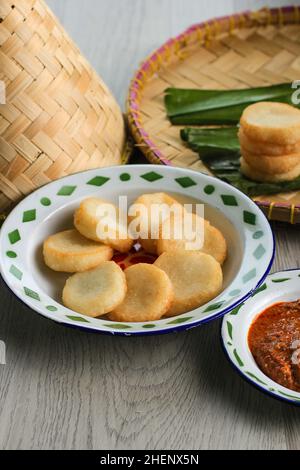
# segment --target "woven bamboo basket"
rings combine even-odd
[[[196,153],[186,147],[180,138],[179,126],[172,126],[167,118],[163,100],[166,87],[222,89],[232,89],[268,85],[300,79],[300,6],[275,9],[266,9],[255,12],[248,12],[195,25],[176,38],[170,40],[156,51],[143,63],[132,81],[128,98],[128,113],[129,125],[137,145],[151,162],[190,168],[197,171],[208,172]],[[261,196],[254,199],[270,219],[300,223],[300,192],[292,192],[273,196]]]
[[[6,92],[6,103],[0,106],[0,212],[36,188],[57,178],[83,170],[122,163],[127,157],[129,148],[126,144],[124,119],[120,109],[109,90],[82,55],[43,0],[0,0],[0,80],[4,81]]]

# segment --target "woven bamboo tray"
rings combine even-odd
[[[83,170],[124,163],[127,159],[130,152],[130,145],[126,145],[125,121],[121,111],[110,91],[85,59],[43,0],[0,0],[0,81],[4,82],[6,94],[6,104],[0,104],[0,212],[8,208],[24,196],[38,187],[60,177]]]
[[[190,168],[194,170],[207,172],[198,155],[184,145],[179,136],[180,126],[172,126],[167,118],[163,101],[164,91],[167,87],[231,89],[275,84],[300,79],[300,6],[275,9],[264,9],[257,12],[247,12],[194,25],[178,37],[171,39],[156,51],[143,63],[132,81],[128,98],[128,110],[129,124],[136,143],[151,162]],[[300,224],[300,191],[274,195],[255,197],[256,202],[270,219]]]

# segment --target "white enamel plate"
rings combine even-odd
[[[246,379],[262,391],[267,393],[276,398],[295,404],[300,405],[300,393],[295,392],[280,385],[272,380],[262,372],[256,363],[252,355],[248,345],[248,334],[250,326],[256,317],[268,307],[277,302],[284,302],[297,301],[300,297],[300,269],[278,272],[268,276],[266,280],[256,292],[241,306],[225,316],[223,320],[221,334],[225,351],[229,359],[238,372]]]
[[[3,279],[16,296],[34,310],[44,316],[61,323],[110,334],[136,335],[147,334],[159,334],[191,328],[227,313],[244,301],[264,280],[270,269],[274,254],[274,240],[268,221],[257,206],[246,196],[226,183],[201,173],[179,168],[150,165],[132,165],[124,167],[115,167],[92,170],[69,176],[46,185],[25,198],[10,214],[1,229],[0,238],[0,252],[1,272]],[[118,197],[124,195],[128,197],[129,205],[138,196],[144,193],[167,191],[182,200],[190,199],[205,203],[205,217],[223,232],[228,244],[228,258],[224,266],[224,290],[218,297],[205,305],[183,315],[149,323],[114,323],[104,318],[90,318],[65,308],[61,302],[61,290],[68,275],[53,272],[44,265],[42,257],[42,243],[47,236],[61,230],[72,227],[72,217],[74,210],[83,198],[93,195],[118,203]]]

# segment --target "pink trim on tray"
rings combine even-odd
[[[155,75],[154,66],[160,67],[160,57],[168,51],[172,47],[178,44],[180,49],[181,44],[193,33],[200,29],[203,33],[202,40],[210,40],[211,28],[223,22],[228,20],[228,31],[231,32],[236,26],[235,19],[246,21],[255,21],[255,16],[265,11],[268,15],[270,24],[275,16],[279,23],[284,22],[284,14],[295,13],[299,21],[300,19],[300,7],[291,5],[277,8],[264,9],[257,12],[253,12],[249,10],[240,13],[229,15],[192,25],[182,33],[175,37],[170,39],[164,44],[156,50],[141,64],[140,68],[134,76],[130,86],[128,101],[128,112],[129,122],[133,129],[133,133],[138,145],[142,147],[148,147],[148,150],[144,149],[145,153],[157,160],[164,165],[168,165],[172,166],[172,162],[163,156],[162,152],[157,148],[154,142],[150,139],[148,134],[143,128],[139,114],[139,92],[145,80],[145,74],[151,72],[151,75]],[[280,202],[270,204],[270,201],[255,201],[261,207],[268,207],[272,210],[276,207],[291,208],[291,220],[292,222],[296,210],[300,209],[300,205],[292,205],[288,203]]]

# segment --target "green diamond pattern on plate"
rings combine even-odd
[[[251,377],[251,378],[255,380],[259,383],[266,386],[268,385],[260,379],[255,375],[252,373],[248,371],[246,371],[246,374]]]
[[[256,259],[259,260],[261,259],[266,252],[266,250],[262,244],[260,244],[256,249],[253,254]]]
[[[229,206],[238,206],[238,203],[235,197],[236,196],[230,195],[221,195],[222,200],[224,204],[224,205]]]
[[[244,211],[243,214],[243,219],[245,223],[252,225],[256,225],[256,215],[251,212],[247,211]]]
[[[175,180],[180,186],[184,188],[188,188],[194,186],[198,185],[197,184],[192,178],[188,177],[179,177],[181,178],[176,178]]]
[[[230,339],[233,340],[233,328],[232,324],[228,321],[227,322],[227,328]]]
[[[261,292],[265,291],[267,289],[267,285],[265,282],[262,286],[255,290],[256,291],[252,294],[252,298],[253,297]]]
[[[140,177],[149,182],[154,182],[163,178],[164,177],[156,172],[152,171],[152,172],[147,173],[143,175]]]
[[[231,311],[230,315],[237,315],[242,307],[243,307],[244,304],[240,304],[239,306],[235,308]]]
[[[264,233],[263,231],[258,231],[253,234],[253,239],[257,240],[263,237]]]
[[[253,269],[243,276],[243,283],[246,283],[253,279],[256,275],[256,268],[253,268]]]
[[[180,324],[184,323],[192,319],[194,317],[184,317],[182,318],[178,318],[173,320],[167,323],[170,325],[173,325]]]
[[[46,306],[46,308],[48,311],[55,312],[58,310],[57,307],[51,305],[47,305],[49,306]]]
[[[72,195],[76,188],[76,186],[72,186],[67,185],[65,186],[64,186],[58,191],[57,195],[62,196],[68,196]]]
[[[23,274],[16,266],[12,265],[11,266],[9,272],[16,278],[19,280],[22,280]]]
[[[137,175],[141,187],[149,188],[162,187],[175,193],[177,188],[179,192],[193,193],[193,189],[198,190],[206,200],[211,199],[215,203],[234,214],[236,222],[243,226],[241,230],[247,231],[250,242],[248,249],[248,266],[243,267],[239,281],[232,286],[227,297],[223,295],[211,303],[199,309],[199,316],[190,312],[176,318],[164,319],[161,323],[152,321],[140,324],[137,328],[141,333],[148,334],[169,329],[173,330],[193,326],[193,323],[203,316],[209,317],[231,305],[241,296],[247,286],[249,291],[259,273],[258,263],[260,259],[266,258],[269,248],[265,240],[268,234],[260,223],[260,216],[251,206],[243,205],[237,193],[231,192],[229,187],[220,190],[215,180],[210,179],[202,185],[198,177],[187,171],[166,177],[162,168],[150,166],[146,168],[141,167]],[[58,315],[66,324],[71,322],[80,327],[87,327],[95,325],[94,321],[75,312],[67,311],[50,298],[46,300],[42,292],[33,281],[28,280],[22,265],[23,242],[27,243],[23,232],[26,228],[30,229],[36,223],[30,221],[36,221],[48,214],[56,203],[70,201],[83,190],[83,194],[95,191],[99,188],[114,190],[114,185],[120,188],[130,185],[136,180],[136,175],[129,167],[124,167],[113,173],[107,173],[100,169],[86,175],[80,184],[73,177],[54,184],[54,192],[43,190],[35,201],[27,204],[27,210],[21,209],[16,220],[3,234],[6,239],[6,245],[3,252],[10,282],[22,290],[24,300],[30,305],[40,305],[48,316],[54,318]],[[98,325],[95,329],[104,330],[108,333],[130,334],[136,330],[135,325],[131,323],[114,322],[98,320]],[[227,327],[225,319],[225,327],[229,343],[237,334],[237,329],[234,322],[239,317],[228,316]],[[243,352],[237,347],[234,357],[240,353],[243,359]],[[235,308],[230,315],[237,315],[239,308]],[[231,350],[231,354],[237,345],[233,344]],[[243,225],[243,219],[250,226]],[[242,282],[249,283],[242,288]]]
[[[82,317],[70,315],[65,316],[71,320],[79,322],[88,323],[89,323],[89,321]]]
[[[130,174],[128,173],[122,173],[119,177],[121,181],[126,182],[130,180],[131,178]]]
[[[46,207],[51,205],[51,200],[49,198],[45,197],[44,197],[42,198],[41,198],[40,202],[43,206],[47,206]]]
[[[101,176],[97,176],[87,182],[87,184],[99,187],[103,186],[104,184],[110,180],[110,178]]]
[[[37,293],[31,289],[27,287],[24,287],[24,291],[27,296],[35,300],[36,300],[40,301],[40,297],[38,293]]]
[[[242,367],[244,367],[244,364],[236,350],[235,348],[233,352],[233,353],[239,366]]]
[[[219,309],[225,302],[223,301],[221,302],[219,302],[211,305],[207,307],[204,311],[205,313],[213,311]]]
[[[112,328],[120,330],[130,329],[131,327],[130,325],[124,324],[116,324],[112,323],[111,324],[107,324],[103,325],[109,328]]]
[[[300,398],[289,394],[287,394],[279,390],[278,391],[279,393],[284,396],[295,400],[298,401],[300,401]]]
[[[31,209],[33,210],[28,210],[23,213],[23,217],[22,222],[30,222],[35,220],[36,218],[36,209]]]
[[[240,289],[236,289],[232,291],[229,293],[229,296],[233,297],[237,296],[241,293]]]
[[[8,234],[8,237],[11,244],[14,244],[21,240],[21,237],[19,232],[17,228],[16,230],[13,231]]]
[[[215,187],[212,185],[207,185],[206,187],[205,185],[204,192],[208,195],[210,195],[214,193],[215,191]]]
[[[280,283],[285,282],[291,279],[289,278],[282,278],[280,279],[272,279],[272,282],[275,283]]]

